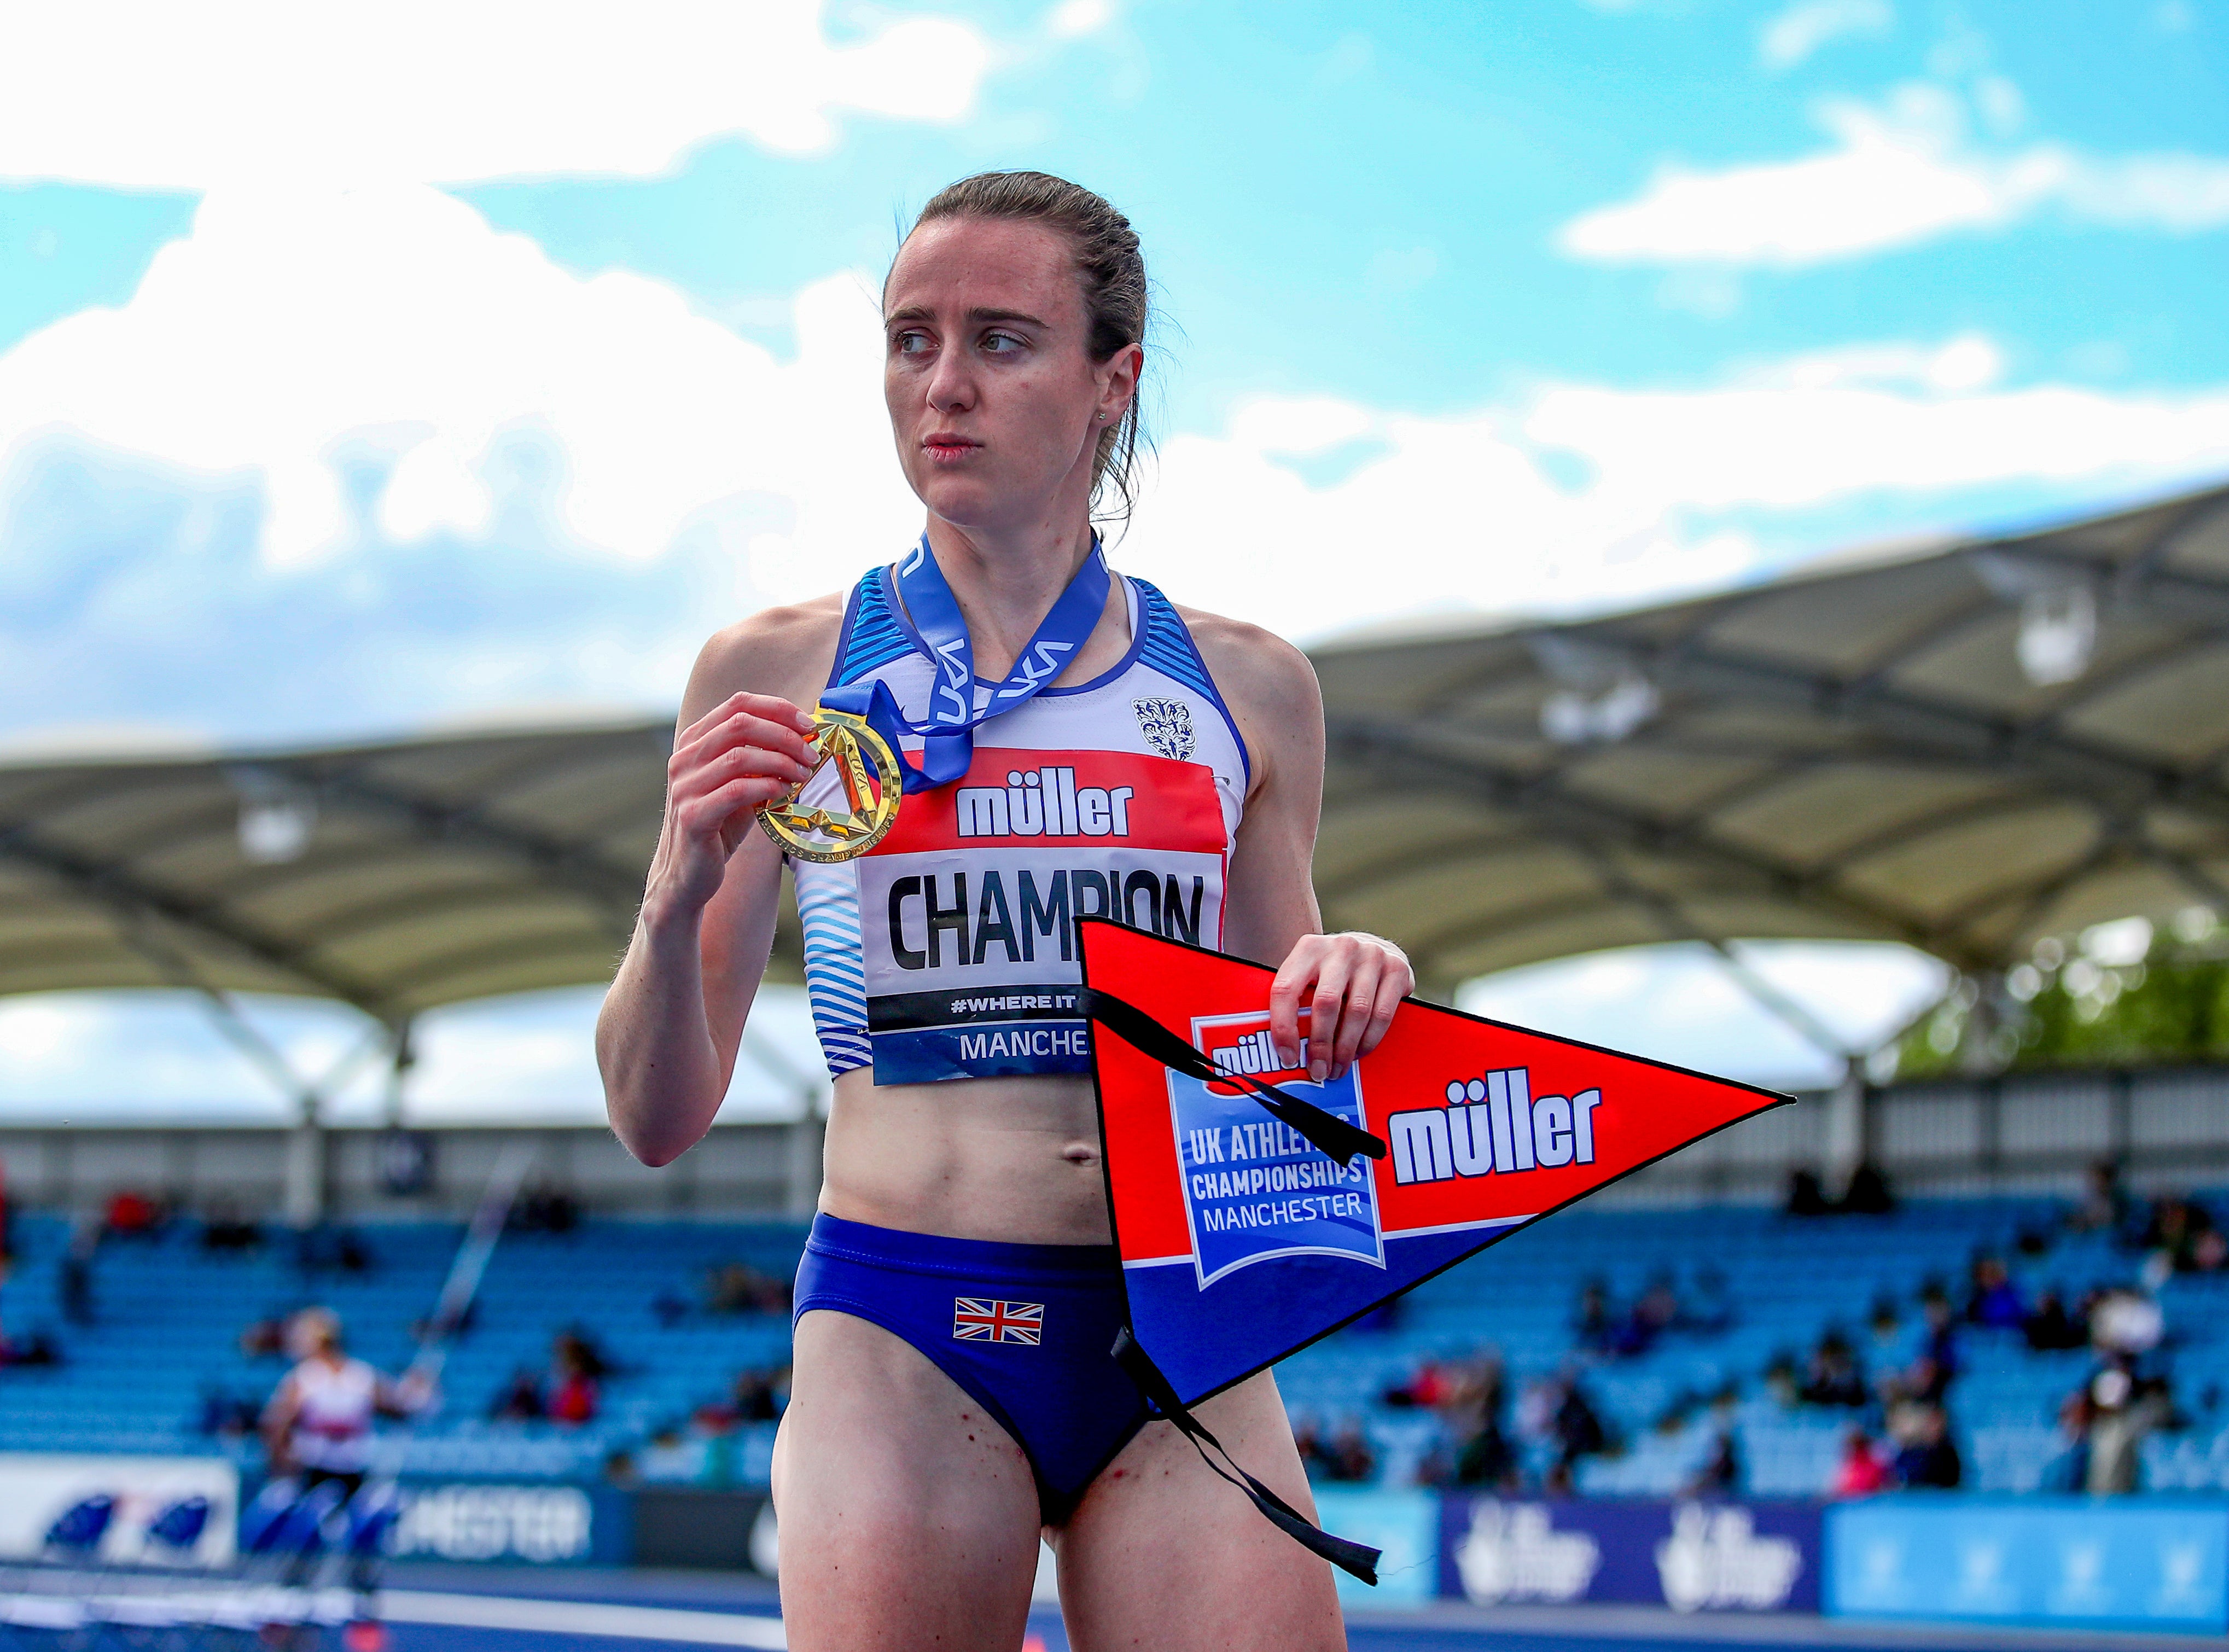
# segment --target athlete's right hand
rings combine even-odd
[[[729,859],[754,826],[756,810],[785,794],[812,771],[806,743],[814,726],[809,715],[787,699],[737,692],[685,727],[678,738],[668,767],[668,792],[660,840],[650,871],[646,903],[688,912],[700,911],[719,890]]]

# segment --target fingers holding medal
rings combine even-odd
[[[898,757],[883,736],[861,717],[821,705],[812,715],[815,730],[806,742],[808,775],[757,812],[761,828],[787,854],[813,862],[839,862],[866,853],[883,839],[896,821],[903,788]]]

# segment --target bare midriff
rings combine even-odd
[[[905,1231],[1011,1243],[1102,1244],[1110,1241],[1095,1108],[1089,1078],[1058,1075],[970,1079],[938,1083],[876,1087],[870,1068],[858,1068],[837,1078],[827,1131],[821,1209],[835,1217]]]

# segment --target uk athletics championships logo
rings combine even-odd
[[[1171,1069],[1166,1074],[1183,1192],[1198,1289],[1204,1290],[1235,1270],[1281,1257],[1336,1257],[1380,1270],[1386,1266],[1374,1187],[1364,1158],[1340,1166],[1289,1127],[1267,1115],[1253,1096],[1233,1083],[1209,1083]],[[1192,1040],[1223,1073],[1262,1076],[1305,1095],[1326,1111],[1366,1130],[1357,1068],[1317,1086],[1304,1071],[1286,1070],[1269,1039],[1266,1011],[1194,1018]]]

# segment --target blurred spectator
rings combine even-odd
[[[1921,1350],[1906,1366],[1885,1377],[1881,1385],[1884,1403],[1892,1406],[1902,1400],[1938,1405],[1958,1373],[1961,1366],[1954,1320],[1948,1297],[1940,1284],[1931,1282],[1923,1290],[1922,1303],[1925,1328]]]
[[[1843,1454],[1830,1493],[1836,1498],[1865,1497],[1891,1488],[1892,1482],[1890,1469],[1875,1450],[1872,1440],[1863,1427],[1853,1427],[1845,1437]]]
[[[560,1332],[553,1342],[553,1363],[561,1366],[568,1363],[592,1381],[601,1381],[612,1374],[615,1367],[597,1342],[581,1327],[574,1325]]]
[[[1953,1489],[1962,1482],[1962,1464],[1950,1433],[1947,1415],[1940,1404],[1916,1401],[1898,1406],[1891,1414],[1890,1434],[1900,1444],[1892,1469],[1897,1483],[1906,1488]]]
[[[164,1218],[161,1208],[151,1196],[139,1190],[117,1191],[109,1201],[105,1217],[108,1232],[129,1238],[149,1238],[158,1231]]]
[[[295,1266],[305,1276],[329,1270],[358,1276],[367,1274],[373,1269],[373,1254],[361,1234],[352,1228],[322,1221],[299,1230],[295,1236]]]
[[[1561,1464],[1570,1469],[1582,1457],[1603,1452],[1609,1445],[1609,1433],[1575,1371],[1569,1371],[1558,1381],[1559,1389],[1551,1424]]]
[[[1869,1160],[1860,1164],[1854,1172],[1838,1207],[1842,1214],[1881,1215],[1890,1213],[1894,1208],[1893,1196],[1885,1175],[1878,1166]]]
[[[1717,1264],[1706,1263],[1697,1270],[1694,1291],[1682,1308],[1680,1327],[1699,1336],[1716,1336],[1731,1330],[1737,1317],[1726,1276]]]
[[[2099,1160],[2091,1165],[2087,1173],[2084,1194],[2065,1218],[2065,1226],[2077,1232],[2104,1232],[2117,1236],[2125,1231],[2132,1218],[2132,1203],[2121,1181],[2120,1166],[2111,1160]]]
[[[787,1369],[776,1370],[748,1370],[739,1374],[734,1388],[734,1404],[739,1420],[747,1423],[777,1421],[784,1409],[788,1375]]]
[[[1518,1455],[1497,1418],[1490,1417],[1459,1445],[1453,1468],[1453,1482],[1462,1487],[1509,1488],[1514,1486],[1520,1465]]]
[[[2088,1382],[2062,1400],[2058,1415],[2058,1425],[2067,1443],[2061,1454],[2045,1467],[2038,1489],[2047,1492],[2079,1494],[2085,1490],[2089,1478],[2090,1430],[2093,1417]]]
[[[57,1300],[64,1320],[72,1326],[87,1327],[95,1322],[93,1266],[105,1230],[91,1221],[80,1221],[74,1229],[68,1247],[57,1266]]]
[[[2164,1315],[2156,1302],[2141,1292],[2129,1288],[2117,1288],[2100,1293],[2090,1307],[2088,1319],[2092,1343],[2104,1355],[2142,1355],[2159,1346],[2165,1335]]]
[[[2167,1424],[2173,1411],[2165,1378],[2139,1376],[2130,1355],[2111,1359],[2087,1384],[2089,1452],[2083,1489],[2091,1495],[2123,1495],[2139,1490],[2142,1442],[2149,1434]]]
[[[243,1358],[253,1360],[283,1355],[286,1351],[286,1321],[284,1316],[267,1316],[250,1322],[241,1332],[238,1339],[239,1350]]]
[[[1900,1359],[1903,1350],[1903,1323],[1896,1299],[1892,1294],[1883,1291],[1876,1295],[1867,1321],[1873,1363],[1890,1363]]]
[[[260,1408],[254,1401],[227,1394],[220,1388],[204,1387],[196,1424],[196,1431],[205,1436],[228,1441],[243,1440],[255,1430]]]
[[[1691,1496],[1727,1495],[1738,1491],[1743,1475],[1738,1451],[1732,1430],[1721,1428],[1718,1432],[1712,1453],[1685,1488],[1684,1495]]]
[[[1987,1253],[1976,1257],[1972,1266],[1970,1289],[1964,1317],[1974,1325],[1997,1329],[2022,1329],[2027,1317],[2025,1304],[2001,1258]]]
[[[546,1181],[537,1183],[523,1192],[512,1211],[509,1225],[515,1231],[562,1234],[571,1231],[579,1223],[579,1210],[576,1201],[568,1193]]]
[[[203,1250],[211,1253],[242,1253],[261,1245],[263,1236],[260,1225],[241,1216],[236,1207],[221,1202],[214,1205],[202,1227],[200,1242]]]
[[[1784,1408],[1791,1409],[1800,1403],[1800,1384],[1794,1354],[1783,1349],[1776,1353],[1769,1361],[1763,1374],[1763,1382],[1767,1392],[1776,1403]]]
[[[601,1406],[598,1384],[582,1366],[579,1340],[562,1334],[557,1340],[551,1389],[546,1406],[549,1420],[573,1427],[586,1424],[594,1419]]]
[[[708,1310],[716,1314],[751,1312],[787,1313],[791,1308],[792,1281],[764,1273],[738,1260],[707,1270],[704,1296]]]
[[[542,1420],[547,1414],[539,1379],[532,1371],[524,1366],[518,1367],[489,1407],[488,1418],[494,1422],[524,1422]]]
[[[1870,1400],[1863,1371],[1841,1330],[1830,1327],[1822,1335],[1812,1356],[1806,1379],[1796,1395],[1802,1403],[1814,1405],[1862,1409]]]
[[[1376,1458],[1359,1419],[1350,1417],[1342,1424],[1323,1455],[1323,1476],[1327,1482],[1357,1483],[1369,1481],[1376,1471]]]
[[[2021,1327],[2030,1349],[2039,1352],[2062,1351],[2084,1347],[2091,1340],[2085,1316],[2068,1312],[2059,1291],[2054,1286],[2041,1292]]]
[[[1680,1304],[1669,1270],[1661,1270],[1653,1276],[1647,1288],[1610,1335],[1607,1351],[1617,1358],[1638,1358],[1648,1353],[1679,1317]]]
[[[1784,1211],[1789,1217],[1815,1217],[1829,1214],[1833,1207],[1826,1197],[1818,1172],[1809,1168],[1799,1168],[1791,1173]]]
[[[1488,1348],[1474,1354],[1426,1359],[1412,1375],[1384,1391],[1380,1399],[1390,1407],[1430,1409],[1459,1437],[1470,1431],[1486,1417],[1499,1417],[1504,1406],[1504,1367],[1498,1350]]]
[[[1616,1328],[1606,1282],[1598,1276],[1589,1278],[1582,1285],[1573,1322],[1573,1334],[1579,1347],[1593,1352],[1605,1349]]]
[[[737,1375],[727,1399],[708,1403],[697,1409],[691,1418],[700,1428],[711,1432],[723,1432],[742,1424],[777,1421],[785,1407],[788,1375],[787,1368],[747,1369]]]
[[[13,1367],[57,1367],[64,1363],[61,1347],[51,1329],[42,1327],[19,1340],[0,1336],[0,1366]]]
[[[2187,1198],[2167,1196],[2155,1200],[2141,1240],[2142,1248],[2162,1256],[2174,1272],[2219,1270],[2229,1254],[2205,1208]]]

